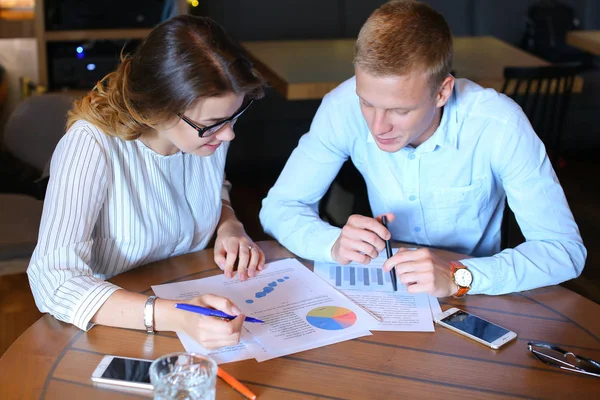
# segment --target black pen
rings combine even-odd
[[[397,289],[397,280],[395,267],[392,267],[391,271],[390,269],[390,277],[392,282],[393,288],[393,289],[396,293]],[[388,259],[392,257],[393,253],[392,254],[391,240],[385,240],[385,242],[386,254]],[[383,225],[387,230],[388,226],[387,222],[387,218],[386,216],[382,216],[382,223]]]

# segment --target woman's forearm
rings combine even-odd
[[[149,296],[130,292],[123,290],[117,290],[108,299],[97,312],[91,321],[96,324],[115,327],[145,330],[143,313],[145,304]],[[179,318],[182,314],[176,312],[175,305],[175,301],[156,298],[154,308],[154,329],[157,331],[179,331],[181,326]]]
[[[237,218],[230,203],[226,200],[222,200],[223,206],[222,204],[222,209],[220,218],[217,229],[217,236],[221,230],[230,228],[237,229],[241,229],[243,232],[243,226],[241,222]]]

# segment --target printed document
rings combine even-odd
[[[345,265],[315,262],[313,271],[333,287],[337,289],[361,306],[383,319],[373,330],[390,331],[416,331],[433,332],[434,328],[432,315],[441,312],[437,299],[424,293],[416,294],[408,293],[405,286],[398,280],[398,291],[394,293],[389,272],[384,272],[382,268],[384,263],[388,259],[384,251],[368,265],[353,263]]]
[[[372,334],[368,330],[378,326],[378,322],[371,315],[341,293],[330,286],[295,259],[286,259],[267,264],[267,268],[254,277],[242,282],[236,278],[228,279],[223,275],[189,281],[153,286],[154,293],[161,297],[171,299],[187,299],[203,294],[211,293],[231,299],[246,315],[263,320],[264,324],[244,323],[244,327],[250,335],[243,334],[241,345],[208,353],[223,362],[235,361],[253,357],[260,361]],[[178,334],[187,351],[193,347],[197,352],[200,345],[184,335]]]

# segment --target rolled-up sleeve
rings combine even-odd
[[[118,287],[95,276],[90,264],[92,256],[93,232],[98,216],[107,194],[109,168],[105,151],[91,134],[84,128],[73,128],[61,139],[52,158],[49,181],[39,233],[38,242],[27,271],[34,299],[41,312],[49,313],[59,320],[73,324],[83,330],[89,329],[92,325],[90,321],[97,311]]]

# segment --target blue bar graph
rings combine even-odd
[[[328,277],[330,284],[341,289],[378,290],[392,290],[391,280],[388,273],[384,273],[382,269],[377,267],[340,266],[334,265],[330,265]]]
[[[384,273],[384,278],[385,282],[387,282],[391,284],[391,278],[389,273]]]

